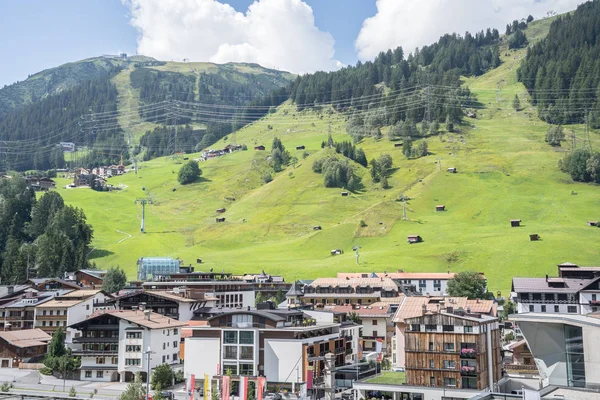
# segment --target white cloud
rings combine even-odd
[[[238,12],[230,6],[215,0],[122,0],[131,9],[131,23],[140,33],[138,40],[138,52],[162,60],[181,60],[185,58],[195,61],[207,61],[222,63],[233,61],[258,63],[266,67],[276,68],[298,73],[337,69],[342,65],[334,59],[334,40],[329,33],[321,31],[316,27],[312,9],[301,0],[257,0],[249,6],[245,13]]]
[[[377,0],[377,14],[365,20],[355,43],[359,59],[364,60],[372,59],[381,51],[402,46],[406,53],[411,52],[417,47],[434,43],[442,34],[455,32],[463,35],[467,31],[473,33],[489,27],[498,29],[504,34],[506,24],[514,20],[532,15],[537,18],[543,18],[549,10],[560,13],[574,9],[582,0],[418,0]]]

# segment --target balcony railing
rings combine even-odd
[[[74,337],[73,340],[74,343],[118,343],[119,339],[118,337],[106,337],[102,338],[96,337]]]
[[[102,355],[117,355],[118,353],[118,349],[115,350],[74,350],[73,349],[72,354],[78,356],[83,356]]]
[[[64,315],[37,315],[36,318],[36,320],[55,320],[59,319],[62,320],[66,320],[68,316]]]

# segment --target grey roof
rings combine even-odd
[[[240,314],[248,314],[267,318],[273,321],[279,322],[280,321],[285,321],[285,318],[281,316],[276,313],[272,312],[274,310],[258,310],[254,309],[250,310],[246,310],[240,309],[242,310],[234,310],[232,311],[228,310],[212,317],[208,318],[209,321],[215,318],[218,318],[225,315]]]
[[[82,269],[77,271],[77,272],[81,272],[95,277],[100,279],[104,278],[102,277],[108,272],[105,270],[97,270],[86,269]]]
[[[584,288],[595,279],[583,279],[561,278],[549,278],[548,280],[545,278],[523,278],[517,277],[512,279],[513,292],[522,293],[575,293]],[[564,282],[564,287],[553,287],[548,283],[555,283],[557,282]]]
[[[303,291],[298,281],[294,281],[294,282],[289,290],[286,294],[286,296],[301,296],[303,295]]]

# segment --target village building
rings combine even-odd
[[[399,296],[399,292],[398,287],[392,279],[388,278],[351,278],[318,278],[311,283],[304,286],[304,291],[302,301],[306,304],[311,304],[317,307],[322,307],[326,305],[340,305],[344,304],[367,305],[377,302],[384,298],[394,298]]]
[[[4,330],[14,330],[33,329],[35,326],[35,307],[53,299],[57,293],[64,294],[73,290],[46,292],[41,292],[29,287],[25,292],[17,296],[9,298],[3,298],[0,302],[0,327]]]
[[[29,330],[6,331],[0,331],[0,368],[12,368],[17,367],[22,363],[26,363],[33,359],[37,359],[37,361],[41,361],[47,352],[48,345],[51,340],[51,336],[40,329],[27,329]]]
[[[330,357],[333,369],[345,365],[347,353],[353,352],[351,341],[342,335],[342,322],[328,322],[312,318],[301,310],[244,308],[240,310],[226,311],[207,320],[207,326],[191,326],[192,336],[185,339],[185,376],[193,374],[197,377],[202,377],[206,374],[217,377],[226,372],[230,372],[232,376],[265,376],[269,384],[290,388],[296,384],[307,383],[309,389],[321,385],[325,371],[326,357]],[[194,355],[202,354],[201,358]]]
[[[196,299],[190,298],[191,292],[187,290],[172,292],[165,291],[135,290],[107,300],[107,304],[112,304],[116,310],[136,310],[142,308],[167,317],[181,321],[188,321],[192,319],[194,315],[194,311],[204,307],[211,307],[215,305],[216,299],[208,297],[203,299]]]
[[[40,329],[52,335],[61,326],[66,332],[65,343],[71,343],[73,338],[80,334],[70,327],[70,326],[87,318],[95,311],[113,307],[105,301],[111,297],[111,295],[100,290],[83,289],[56,296],[50,300],[41,304],[35,306],[35,327]]]
[[[585,267],[570,263],[558,264],[558,277],[532,278],[515,277],[512,281],[511,298],[517,305],[517,312],[521,313],[574,314],[586,314],[600,311],[600,267]]]
[[[74,282],[70,282],[66,280],[57,278],[31,278],[25,283],[30,287],[39,291],[71,290],[78,290],[82,288]]]
[[[95,270],[83,269],[75,272],[74,277],[77,284],[83,287],[87,287],[98,288],[102,286],[103,280],[107,272],[106,270]]]
[[[395,326],[395,332],[392,356],[392,365],[399,369],[406,369],[407,355],[405,349],[406,342],[405,335],[406,330],[410,328],[410,324],[405,321],[410,318],[422,316],[424,311],[431,312],[438,312],[444,309],[462,310],[467,314],[478,314],[487,315],[491,317],[497,317],[497,306],[493,300],[469,300],[464,297],[445,297],[416,296],[412,297],[405,297],[403,301],[399,306],[393,318]]]
[[[187,324],[147,310],[102,310],[96,312],[85,319],[70,325],[68,328],[82,333],[73,340],[73,355],[81,357],[80,380],[108,382],[112,381],[129,382],[133,381],[136,374],[140,374],[142,381],[146,382],[148,366],[152,375],[153,369],[162,364],[169,364],[176,370],[180,369],[179,350],[181,328]]]

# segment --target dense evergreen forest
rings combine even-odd
[[[449,115],[452,120],[460,120],[463,97],[469,93],[458,88],[461,75],[480,75],[491,68],[497,67],[500,63],[498,48],[499,33],[496,29],[478,32],[475,36],[467,32],[464,37],[456,34],[442,36],[437,43],[418,49],[406,58],[402,47],[380,53],[373,62],[362,63],[333,72],[319,72],[298,77],[291,87],[291,97],[300,108],[330,102],[334,102],[339,110],[371,110],[378,107],[383,115],[381,123],[391,125],[407,120],[420,121],[424,119],[444,121]],[[425,92],[414,87],[436,85]]]
[[[590,121],[595,128],[600,128],[600,104],[598,100],[600,95],[600,0],[581,4],[573,14],[567,14],[557,19],[552,23],[548,36],[528,49],[527,55],[518,71],[518,78],[526,87],[531,95],[531,102],[538,107],[540,117],[547,122],[555,124],[583,123],[587,113],[590,117]]]
[[[56,192],[48,192],[37,200],[33,190],[27,186],[25,180],[19,177],[0,180],[0,277],[4,284],[22,283],[28,277],[62,277],[65,272],[89,267],[87,256],[89,252],[89,245],[93,236],[93,230],[86,222],[85,214],[80,209],[65,205],[60,195]]]
[[[118,162],[122,153],[127,158],[127,153],[122,132],[116,120],[117,102],[117,91],[109,76],[88,81],[7,114],[0,122],[0,140],[2,144],[0,163],[0,170],[27,170],[31,169],[44,170],[52,168],[65,168],[65,163],[62,151],[57,145],[60,141],[73,142],[95,149],[80,160],[81,165],[91,166],[95,164],[112,163]],[[102,113],[97,120],[85,120],[81,117],[91,112]],[[119,71],[114,68],[112,75]]]

